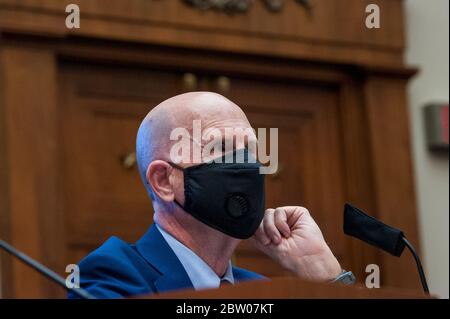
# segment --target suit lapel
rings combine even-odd
[[[165,240],[155,225],[153,224],[143,237],[137,241],[136,245],[137,249],[144,259],[161,274],[154,283],[155,287],[158,292],[188,288],[194,288],[187,273],[175,254]]]

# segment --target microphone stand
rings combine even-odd
[[[51,280],[55,282],[59,285],[63,287],[67,290],[72,292],[82,299],[96,299],[94,297],[82,288],[74,288],[72,289],[67,287],[66,282],[63,278],[56,273],[45,266],[36,261],[27,255],[17,250],[13,247],[7,243],[0,239],[0,248],[1,248],[21,261],[34,269]]]

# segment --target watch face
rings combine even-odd
[[[346,285],[351,285],[355,283],[356,282],[356,278],[351,271],[348,271],[341,275],[341,277],[339,281]]]
[[[356,278],[352,272],[350,271],[343,270],[341,274],[340,275],[336,277],[336,279],[331,282],[338,283],[340,283],[346,285],[351,285],[355,283],[356,282]]]

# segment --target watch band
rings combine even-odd
[[[343,270],[341,274],[336,277],[335,279],[330,282],[333,283],[341,283],[345,285],[352,285],[356,282],[356,278],[352,272],[350,271]]]

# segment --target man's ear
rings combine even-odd
[[[147,169],[146,174],[146,179],[152,188],[155,195],[162,199],[164,201],[169,202],[174,200],[175,194],[173,186],[170,182],[170,173],[173,168],[166,161],[156,160],[151,162]]]

